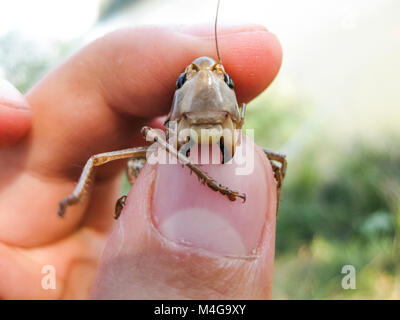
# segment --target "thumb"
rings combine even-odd
[[[201,165],[202,169],[219,182],[234,190],[246,193],[247,199],[244,204],[240,199],[233,202],[199,183],[195,175],[189,175],[189,169],[180,165],[146,165],[132,188],[121,216],[108,241],[101,260],[93,292],[93,298],[100,299],[268,299],[271,294],[274,252],[276,205],[276,187],[271,167],[264,154],[251,140],[247,139],[242,144],[242,149],[254,151],[246,153],[244,164],[238,164],[239,161],[222,165]],[[253,169],[244,175],[239,175],[237,168],[246,166]]]
[[[0,80],[0,148],[11,146],[26,134],[30,127],[31,123],[31,113],[29,105],[27,101],[21,93],[9,83],[1,78]]]

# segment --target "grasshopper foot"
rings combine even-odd
[[[234,191],[218,183],[210,177],[205,177],[207,178],[201,178],[201,182],[206,185],[211,189],[214,191],[219,192],[223,195],[227,196],[229,200],[234,201],[236,201],[236,198],[241,198],[243,202],[243,204],[246,200],[246,194],[242,193],[242,194],[236,191]]]
[[[58,209],[58,215],[62,218],[65,214],[67,207],[71,205],[75,204],[79,202],[79,198],[72,194],[71,194],[60,201]]]
[[[121,213],[123,208],[124,208],[127,197],[125,194],[124,196],[120,197],[117,201],[115,207],[114,219],[117,220],[119,217]]]

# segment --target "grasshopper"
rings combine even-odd
[[[219,6],[218,2],[215,23],[215,40],[218,62],[209,57],[200,57],[194,60],[178,77],[171,110],[164,124],[166,129],[165,137],[156,130],[146,126],[142,128],[141,133],[148,140],[155,142],[179,161],[182,165],[186,165],[199,179],[203,184],[227,197],[230,201],[234,201],[238,198],[246,201],[246,195],[222,185],[216,181],[189,159],[190,148],[196,145],[205,145],[217,142],[222,154],[222,163],[226,163],[234,156],[238,140],[234,130],[240,130],[244,123],[246,105],[244,104],[239,108],[236,97],[233,80],[225,70],[220,58],[217,34],[217,22]],[[68,206],[79,203],[89,187],[89,182],[95,167],[118,159],[129,159],[127,166],[128,180],[133,183],[146,161],[149,147],[137,147],[97,154],[90,157],[85,166],[73,192],[59,202],[58,216],[63,217]],[[286,172],[287,162],[284,154],[263,147],[265,154],[271,162],[277,184],[277,191],[278,203],[283,180]],[[126,196],[122,196],[116,203],[114,218],[118,218],[125,204]],[[176,136],[178,141],[176,146],[169,143],[167,137]]]

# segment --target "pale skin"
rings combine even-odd
[[[271,294],[276,203],[276,184],[270,163],[265,158],[258,160],[264,173],[256,175],[243,192],[252,193],[251,188],[267,183],[265,191],[275,195],[270,197],[266,209],[260,216],[267,217],[265,227],[269,232],[263,234],[259,257],[253,260],[239,259],[224,269],[220,268],[221,259],[202,254],[190,248],[161,245],[160,234],[144,217],[153,215],[149,205],[156,168],[145,167],[141,177],[128,197],[127,204],[118,223],[131,225],[126,239],[129,252],[137,252],[138,248],[147,248],[146,263],[138,262],[135,256],[125,264],[117,264],[112,258],[119,232],[110,233],[114,222],[112,218],[116,199],[120,196],[120,174],[124,165],[123,161],[99,168],[96,182],[86,201],[71,208],[64,220],[56,215],[59,200],[72,191],[86,161],[93,154],[143,145],[140,129],[144,126],[161,127],[161,122],[157,117],[168,114],[177,74],[195,57],[203,55],[213,56],[215,51],[211,30],[201,28],[173,30],[158,28],[143,28],[117,31],[87,46],[45,77],[25,95],[10,97],[10,88],[0,87],[0,104],[7,107],[0,110],[0,175],[0,297],[5,299],[18,298],[90,298],[90,291],[95,298],[109,297],[142,298],[182,297],[199,298],[268,298]],[[266,88],[276,76],[281,63],[281,49],[275,36],[259,26],[239,26],[221,30],[220,47],[224,65],[236,83],[238,102],[248,102]],[[38,284],[43,276],[40,272],[42,266],[50,263],[56,267],[58,285],[56,290],[43,290]],[[110,282],[107,270],[115,263],[121,275],[136,279],[133,284],[123,280]],[[147,264],[160,267],[156,281],[144,281],[150,277]],[[247,276],[248,268],[257,269],[258,281],[250,282]],[[184,264],[176,265],[172,272],[170,267],[175,255],[183,256]],[[237,275],[234,280],[225,281],[232,270]],[[101,251],[107,242],[104,256],[99,263]],[[215,198],[207,190],[203,197]],[[96,271],[98,275],[95,288],[93,284]],[[181,281],[170,281],[177,276]],[[257,205],[250,201],[247,206]]]

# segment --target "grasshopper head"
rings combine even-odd
[[[176,83],[177,88],[174,98],[171,110],[166,123],[173,122],[177,123],[178,148],[182,147],[185,143],[194,142],[200,144],[211,144],[218,143],[225,155],[226,151],[230,159],[234,155],[237,138],[235,129],[239,129],[241,125],[241,121],[235,93],[233,80],[225,71],[223,65],[208,57],[201,57],[194,60],[179,77]]]

